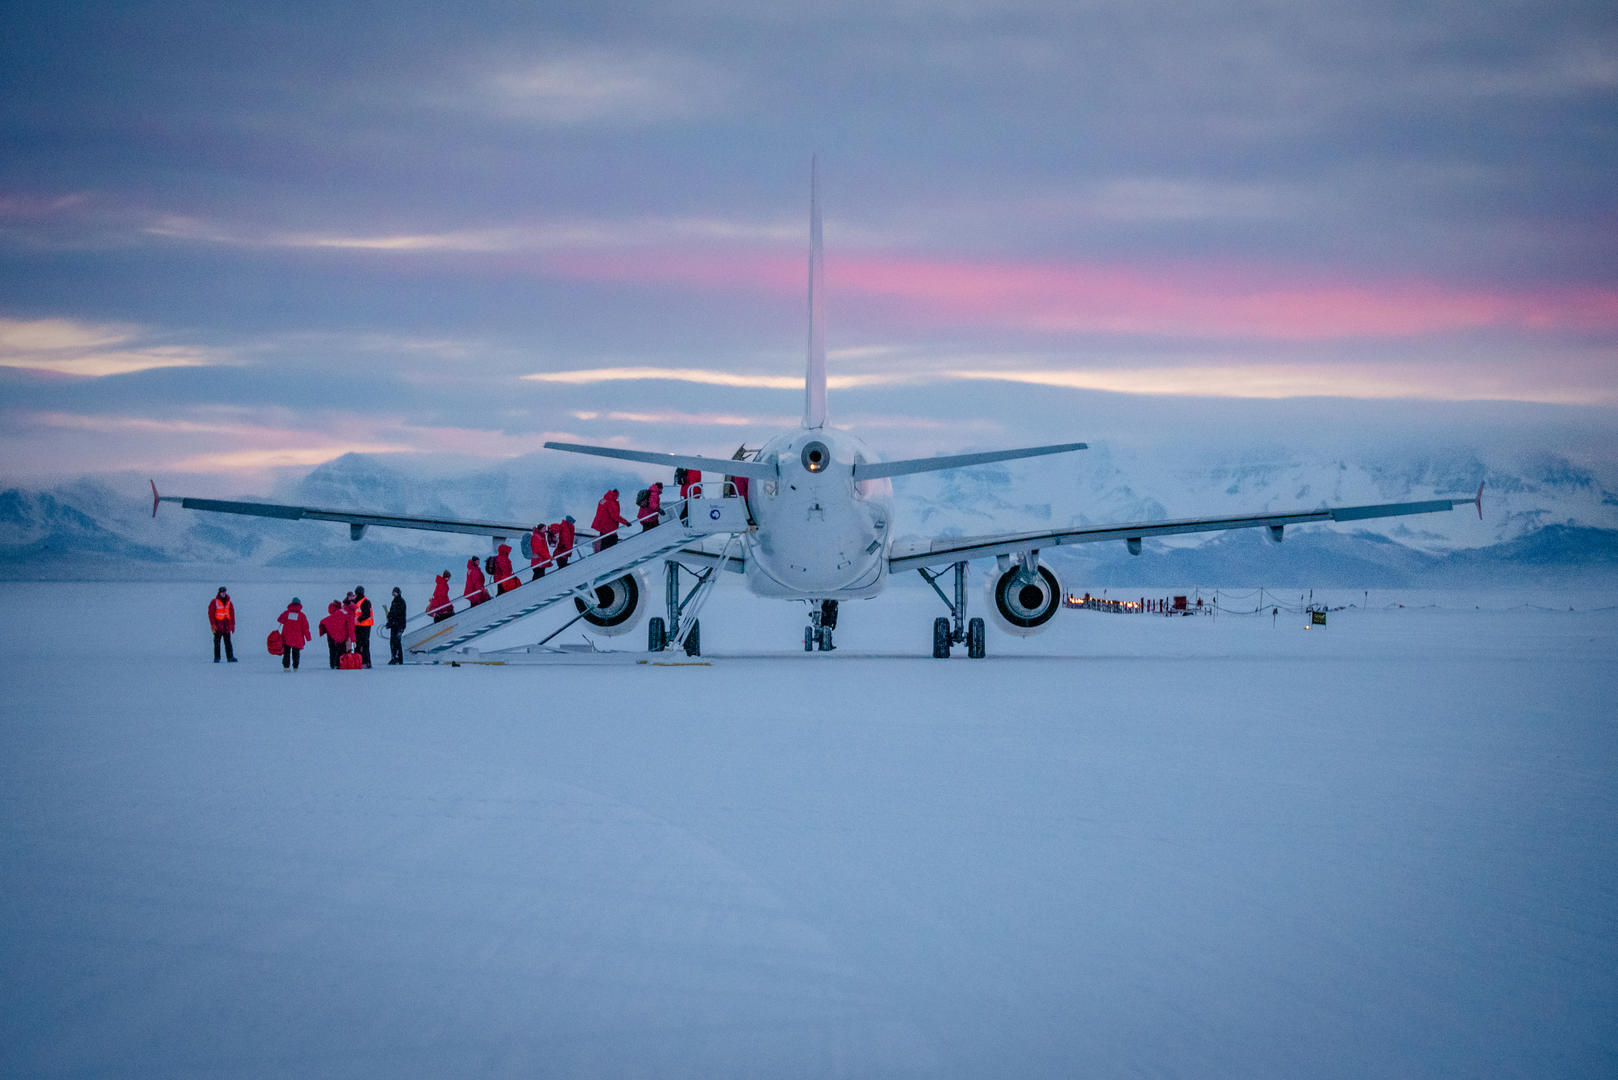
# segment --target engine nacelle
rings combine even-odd
[[[623,635],[634,629],[646,614],[650,594],[646,580],[639,571],[633,571],[621,577],[610,581],[594,589],[596,604],[587,604],[582,597],[574,597],[574,603],[586,623],[599,633],[609,636]]]
[[[1017,636],[1029,636],[1044,629],[1060,609],[1062,592],[1058,578],[1048,566],[1041,564],[1031,579],[1025,578],[1021,566],[1015,566],[989,582],[988,606],[993,620],[1000,629]]]

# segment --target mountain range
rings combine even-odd
[[[1188,584],[1372,587],[1554,581],[1618,575],[1618,498],[1601,479],[1561,457],[1488,463],[1476,455],[1352,461],[1297,457],[1264,461],[1180,460],[1099,447],[1086,454],[912,476],[895,481],[895,535],[970,535],[1046,527],[1471,496],[1484,484],[1482,521],[1468,505],[1449,513],[1370,521],[1354,526],[1294,526],[1278,546],[1258,529],[1148,541],[1137,558],[1116,543],[1059,548],[1048,553],[1069,586],[1085,588]],[[296,569],[389,570],[427,580],[440,568],[456,569],[486,548],[476,537],[376,529],[355,544],[342,524],[280,521],[197,513],[166,504],[154,520],[149,488],[134,478],[84,478],[42,490],[17,488],[0,492],[0,577],[43,579],[174,576]],[[533,522],[572,514],[587,526],[601,491],[617,486],[628,505],[633,492],[654,477],[654,469],[604,467],[556,454],[530,455],[483,467],[436,475],[409,456],[349,454],[282,483],[265,501],[410,514]],[[253,498],[225,491],[171,492],[222,498]]]

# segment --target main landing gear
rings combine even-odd
[[[833,632],[837,624],[838,600],[829,599],[818,602],[810,601],[810,625],[805,629],[804,640],[804,651],[813,651],[817,648],[821,651],[832,651],[836,648],[833,642]]]
[[[951,617],[941,616],[935,619],[933,627],[933,658],[948,659],[953,645],[966,644],[968,658],[976,659],[986,656],[985,625],[983,618],[966,618],[966,594],[967,562],[953,563],[954,581],[954,601],[936,584],[943,572],[934,573],[925,568],[917,568],[919,572],[950,609]]]

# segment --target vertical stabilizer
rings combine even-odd
[[[812,157],[811,174],[811,245],[809,265],[809,330],[805,385],[804,428],[817,429],[825,426],[827,413],[826,388],[827,381],[824,332],[822,234],[818,190],[818,161]]]

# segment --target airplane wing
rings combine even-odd
[[[1020,554],[1049,547],[1123,539],[1136,555],[1144,537],[1263,527],[1270,529],[1270,538],[1279,542],[1287,525],[1332,521],[1350,521],[1448,511],[1468,503],[1476,505],[1481,519],[1482,484],[1476,497],[1321,509],[1283,513],[1259,513],[1228,516],[1114,524],[975,537],[951,537],[908,544],[895,543],[889,557],[889,573],[980,558]]]
[[[532,529],[533,523],[526,524],[404,516],[365,511],[334,509],[254,502],[208,499],[178,496],[160,496],[152,482],[154,518],[160,502],[175,502],[188,509],[292,520],[311,520],[340,522],[349,524],[351,538],[358,541],[367,527],[376,526],[499,537],[519,537]],[[578,535],[587,535],[583,529]]]

